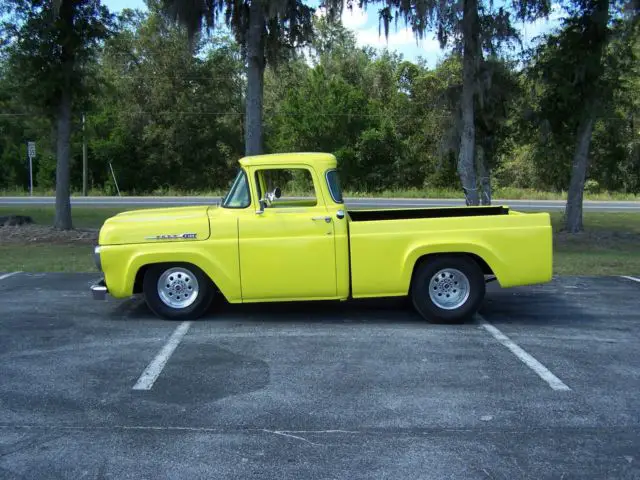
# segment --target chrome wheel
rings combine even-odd
[[[167,270],[158,278],[157,287],[158,296],[164,304],[172,308],[182,309],[192,305],[198,296],[199,290],[199,286],[196,276],[188,269],[181,267],[175,267]]]
[[[439,271],[431,277],[429,284],[429,293],[431,300],[437,307],[447,310],[453,310],[459,308],[468,300],[470,292],[470,284],[467,276],[457,269],[451,268],[446,268]]]

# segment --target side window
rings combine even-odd
[[[309,170],[302,168],[296,169],[264,169],[256,171],[256,184],[258,188],[258,194],[260,199],[267,198],[267,208],[278,208],[309,207],[317,205],[317,197],[311,173]],[[280,189],[280,194],[279,198],[275,198],[276,189]]]
[[[336,170],[330,170],[326,172],[326,176],[327,182],[332,199],[337,203],[343,203],[343,200],[341,187],[338,174]]]
[[[239,170],[238,174],[233,182],[228,194],[224,198],[222,204],[222,208],[245,208],[249,206],[251,202],[247,176],[243,170]]]

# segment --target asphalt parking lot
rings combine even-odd
[[[402,301],[236,306],[220,305],[201,321],[180,323],[153,318],[141,299],[92,301],[88,289],[97,274],[18,274],[6,277],[0,273],[0,478],[98,478],[449,479],[616,479],[640,477],[640,283],[628,278],[558,278],[548,285],[502,290],[492,283],[477,322],[455,326],[426,324]]]

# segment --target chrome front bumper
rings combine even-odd
[[[105,300],[108,290],[104,279],[101,279],[90,287],[94,300]]]
[[[102,271],[101,256],[100,258],[101,247],[99,246],[95,246],[93,256],[94,262],[98,271]]]

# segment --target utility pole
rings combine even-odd
[[[88,184],[88,174],[87,147],[85,129],[85,115],[83,112],[82,117],[82,122],[83,142],[82,146],[83,164],[83,196],[87,196]]]

